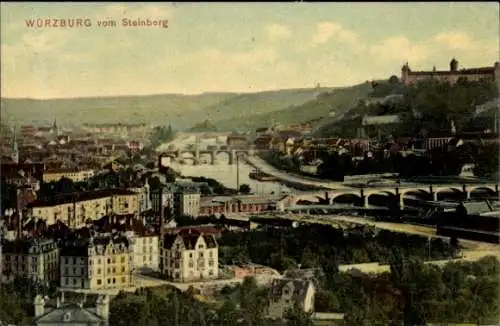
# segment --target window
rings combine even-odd
[[[101,274],[101,270],[99,267],[97,270],[97,274]]]
[[[214,274],[213,270],[209,270],[209,276],[213,276]]]
[[[97,285],[101,285],[102,283],[101,279],[97,279]]]
[[[108,258],[107,263],[110,264],[111,264],[111,260],[112,259]]]
[[[121,259],[121,263],[125,263],[125,257],[122,257]]]
[[[111,283],[111,279],[107,279],[107,283],[110,284]]]
[[[113,267],[113,273],[116,273],[116,269],[117,268]]]
[[[114,284],[116,283],[116,279],[114,277],[112,280],[113,285]]]
[[[125,272],[125,267],[122,267],[122,272]]]

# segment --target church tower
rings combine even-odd
[[[57,124],[55,116],[51,127],[50,133],[53,133],[58,134],[58,129]]]
[[[458,62],[454,57],[450,62],[450,70],[451,72],[455,72],[458,71]]]
[[[14,162],[16,164],[20,163],[19,162],[19,154],[17,141],[16,132],[16,127],[14,127],[13,135],[11,145],[12,146],[11,149],[12,149],[11,158]]]

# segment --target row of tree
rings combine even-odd
[[[392,251],[390,272],[377,275],[368,275],[359,273],[317,272],[315,278],[316,290],[314,311],[319,312],[344,312],[345,319],[340,325],[382,326],[393,325],[424,325],[428,323],[460,323],[497,324],[500,311],[500,285],[497,275],[500,264],[495,257],[487,257],[475,262],[461,262],[449,263],[442,268],[432,265],[427,265],[418,260],[405,258],[397,249]],[[236,325],[277,325],[265,319],[268,300],[268,287],[259,287],[254,278],[246,278],[242,283],[234,287],[227,286],[211,298],[200,296],[199,292],[191,287],[184,293],[171,286],[167,286],[138,290],[134,293],[119,293],[111,302],[109,323],[114,326],[189,325],[231,326]],[[33,298],[37,294],[56,296],[55,290],[37,286],[25,279],[18,279],[14,283],[3,285],[0,295],[0,322],[17,324],[30,324],[33,314]],[[292,308],[285,316],[286,322],[282,325],[312,326],[311,315]],[[87,299],[88,306],[94,303]],[[71,301],[67,294],[66,300]]]
[[[339,264],[351,264],[375,262],[386,263],[390,261],[392,247],[398,247],[405,257],[414,257],[422,260],[433,259],[446,259],[454,256],[458,249],[458,244],[451,245],[439,238],[430,240],[426,237],[373,229],[369,227],[358,227],[351,229],[336,229],[330,226],[320,225],[301,225],[296,228],[272,228],[242,232],[228,232],[223,234],[219,240],[221,262],[225,264],[252,262],[272,267],[280,271],[301,266],[301,268],[321,268],[327,271],[336,271]]]

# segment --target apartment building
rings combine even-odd
[[[35,238],[33,239],[27,239],[10,241],[4,240],[2,244],[2,257],[1,261],[2,265],[1,272],[2,272],[1,279],[4,282],[8,282],[17,277],[24,277],[32,279],[35,282],[40,282],[44,284],[58,281],[59,273],[59,249],[56,243],[52,239]]]
[[[175,187],[172,185],[166,185],[159,189],[151,190],[151,204],[153,212],[157,213],[161,212],[161,208],[169,207],[173,208],[174,202],[174,197]]]
[[[183,189],[180,189],[174,193],[174,211],[175,215],[179,216],[184,215],[188,216],[197,217],[200,215],[200,205],[201,195],[199,190],[195,187],[187,187]]]
[[[141,213],[149,210],[152,209],[151,192],[150,188],[149,183],[145,182],[147,183],[142,187],[129,188],[129,190],[135,192],[139,194],[138,199],[139,197],[139,213]]]
[[[80,182],[85,181],[94,176],[94,171],[90,169],[83,170],[77,169],[65,169],[59,168],[61,169],[53,169],[44,171],[43,176],[43,182],[54,182],[58,181],[63,178],[71,179],[73,182]]]
[[[118,215],[127,214],[136,214],[139,209],[139,194],[131,191],[120,189],[110,189],[98,191],[66,194],[52,198],[36,200],[28,205],[28,213],[33,217],[45,220],[48,226],[56,223],[56,221],[61,221],[71,228],[79,228],[84,226],[88,220],[96,220],[113,213]]]
[[[132,247],[128,238],[124,236],[114,235],[112,236],[102,236],[92,237],[88,239],[79,238],[63,245],[61,249],[60,264],[60,284],[61,288],[75,289],[110,289],[130,287],[132,282],[132,272],[133,266]]]
[[[154,232],[127,231],[125,234],[130,241],[130,243],[132,246],[132,250],[133,270],[140,270],[159,271],[159,258],[160,254],[159,235],[152,233]]]
[[[175,282],[190,282],[204,280],[214,279],[218,278],[219,271],[218,252],[218,244],[213,234],[205,234],[194,229],[187,229],[174,234],[166,234],[162,236],[160,246],[161,250],[160,263],[160,267],[161,271],[166,278]]]

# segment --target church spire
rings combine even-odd
[[[19,154],[17,140],[16,130],[16,126],[14,126],[14,127],[11,144],[12,148],[11,147],[12,151],[11,157],[13,161],[17,164],[19,163]]]

